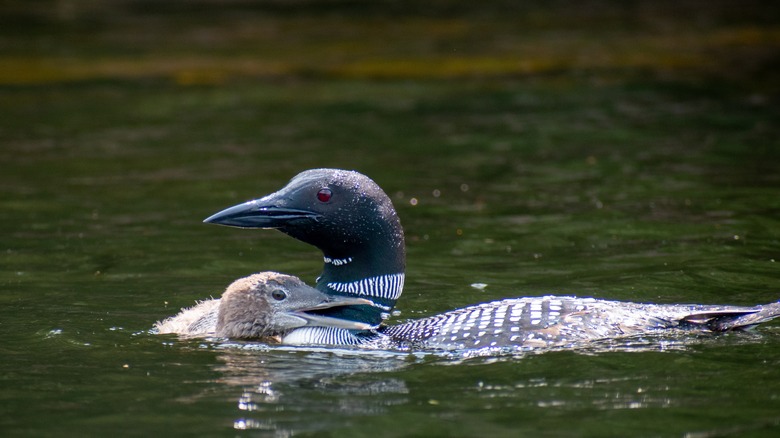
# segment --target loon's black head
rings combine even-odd
[[[277,229],[295,238],[318,247],[324,254],[325,263],[322,274],[317,282],[317,288],[329,294],[356,296],[364,296],[379,305],[375,308],[340,308],[338,316],[377,325],[381,320],[381,314],[390,310],[401,293],[405,266],[405,251],[403,230],[391,200],[373,180],[357,172],[334,169],[312,169],[298,174],[282,189],[267,196],[226,209],[206,219],[204,222],[243,228],[270,228]]]
[[[237,280],[226,289],[220,301],[216,327],[216,336],[245,339],[269,338],[283,335],[301,327],[332,327],[356,330],[364,330],[370,327],[363,323],[328,317],[318,313],[341,306],[371,304],[369,300],[347,297],[331,296],[308,286],[296,277],[272,272],[264,272]]]

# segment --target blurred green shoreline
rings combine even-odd
[[[707,80],[724,81],[739,87],[774,92],[780,89],[777,78],[780,60],[780,7],[770,2],[688,1],[664,2],[614,1],[554,2],[481,2],[473,5],[466,2],[417,2],[255,1],[32,1],[10,0],[0,6],[0,85],[22,85],[101,80],[167,79],[181,85],[220,84],[236,80],[280,78],[409,79],[485,79],[570,75],[607,80],[646,77],[687,82]]]

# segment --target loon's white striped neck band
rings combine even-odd
[[[389,300],[397,300],[401,294],[403,289],[405,275],[401,273],[390,274],[371,277],[351,282],[331,282],[327,283],[327,287],[336,291],[343,293],[355,294],[364,296]]]
[[[360,344],[361,340],[347,330],[330,327],[303,327],[292,331],[282,339],[282,344],[303,345],[317,344],[332,345],[353,345]]]
[[[333,265],[334,266],[342,266],[347,264],[353,261],[353,257],[349,257],[341,259],[336,259],[325,256],[324,257],[324,263]]]

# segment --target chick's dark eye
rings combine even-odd
[[[327,188],[322,188],[324,189],[319,190],[317,194],[317,199],[321,202],[327,202],[331,199],[332,195],[332,191],[331,190]]]
[[[276,301],[281,301],[287,298],[287,293],[282,290],[279,289],[272,291],[271,295],[273,299],[278,300]]]

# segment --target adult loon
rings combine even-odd
[[[693,305],[654,305],[565,297],[541,297],[509,299],[481,304],[394,326],[379,326],[370,340],[365,340],[362,346],[369,348],[447,350],[506,348],[575,347],[599,340],[670,332],[674,330],[692,330],[718,332],[748,328],[780,315],[780,303],[751,307],[736,307]],[[306,285],[298,278],[273,272],[264,272],[237,280],[230,285],[220,299],[208,300],[156,324],[157,333],[172,333],[187,336],[213,336],[288,344],[297,342],[292,338],[301,327],[368,330],[372,327],[362,323],[319,315],[319,311],[349,305],[365,305],[365,299],[329,295]]]
[[[274,228],[320,249],[324,255],[323,271],[315,287],[328,295],[368,299],[374,304],[340,306],[318,312],[329,317],[346,319],[372,326],[373,330],[356,330],[334,327],[304,327],[293,330],[285,339],[289,343],[312,344],[355,344],[373,342],[382,334],[401,342],[451,345],[455,347],[550,344],[568,340],[604,338],[636,334],[668,328],[706,328],[719,331],[751,326],[777,316],[779,303],[754,308],[695,305],[661,305],[628,303],[569,297],[532,297],[511,299],[472,306],[422,320],[391,327],[379,327],[384,315],[391,310],[402,291],[405,265],[404,239],[400,221],[389,198],[375,182],[358,172],[333,169],[315,169],[302,172],[276,193],[220,211],[203,222],[245,228]]]
[[[315,169],[305,171],[296,176],[282,189],[259,199],[228,208],[209,217],[204,222],[243,228],[273,228],[319,248],[324,256],[323,270],[316,282],[316,288],[329,295],[365,298],[371,301],[371,305],[343,306],[322,312],[328,316],[352,320],[377,327],[388,315],[403,291],[405,266],[405,245],[403,229],[390,199],[380,187],[368,177],[357,172],[332,169]],[[374,336],[371,331],[351,331],[334,328],[325,329],[317,327],[301,329],[289,339],[297,339],[299,343],[342,344],[359,344]]]

